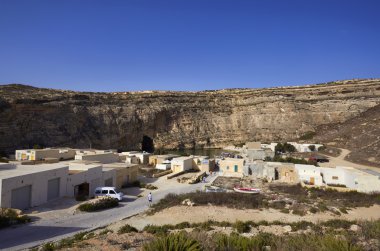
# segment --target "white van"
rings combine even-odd
[[[123,193],[122,192],[118,192],[116,188],[114,187],[97,187],[95,190],[95,197],[107,196],[112,198],[119,199],[117,200],[121,201],[123,197]]]

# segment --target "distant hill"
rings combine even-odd
[[[0,151],[11,152],[18,148],[29,148],[35,145],[46,146],[92,147],[104,149],[109,148],[124,150],[139,149],[145,144],[146,149],[154,147],[159,149],[217,147],[253,141],[272,142],[287,141],[299,138],[309,132],[320,132],[320,126],[330,125],[320,137],[325,137],[327,141],[342,137],[337,143],[344,144],[347,140],[351,150],[357,143],[360,149],[378,137],[379,132],[359,127],[361,123],[373,124],[367,117],[378,118],[378,115],[371,115],[370,109],[380,105],[380,79],[356,79],[312,85],[258,89],[229,89],[212,91],[188,92],[161,91],[96,93],[49,89],[20,85],[0,85]],[[345,127],[345,122],[359,117],[364,112],[363,118],[351,123],[356,128]],[[367,147],[369,154],[379,155],[372,148],[375,144]],[[351,129],[355,132],[352,136]]]
[[[319,126],[315,139],[325,143],[332,142],[336,144],[336,146],[348,149],[352,151],[347,157],[348,160],[362,164],[366,164],[380,167],[380,105],[376,105],[376,106],[350,119],[341,123]]]

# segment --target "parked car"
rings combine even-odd
[[[329,159],[327,157],[319,156],[312,156],[308,159],[311,161],[319,162],[320,163],[329,162]]]
[[[114,187],[97,187],[95,190],[95,197],[99,197],[106,196],[117,199],[120,201],[122,200],[124,194],[122,192],[118,192],[116,188]]]

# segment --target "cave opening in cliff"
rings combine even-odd
[[[144,135],[142,141],[142,151],[144,151],[152,153],[154,152],[154,143],[152,138],[146,135]]]

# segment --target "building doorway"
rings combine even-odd
[[[74,196],[77,197],[88,197],[89,195],[89,183],[81,183],[83,184],[76,185],[74,188]]]

